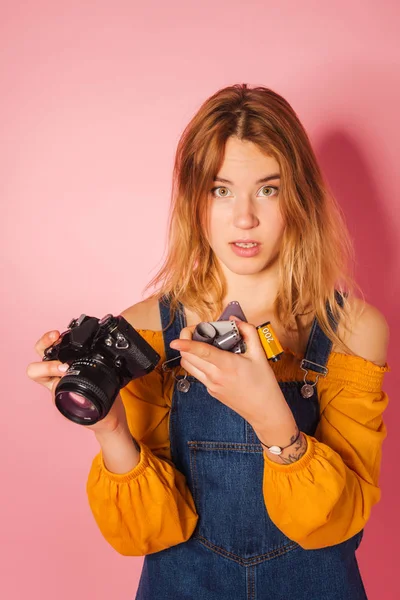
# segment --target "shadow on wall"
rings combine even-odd
[[[387,198],[383,190],[391,186],[384,186],[379,181],[370,162],[356,138],[344,130],[325,130],[314,147],[325,178],[342,209],[354,244],[356,264],[355,271],[356,280],[364,291],[366,301],[375,306],[384,314],[389,324],[390,338],[388,362],[393,370],[385,375],[383,387],[389,396],[390,401],[384,417],[388,432],[388,436],[384,443],[380,482],[381,500],[372,510],[371,520],[366,525],[364,543],[357,554],[366,588],[373,598],[381,597],[380,581],[393,581],[396,563],[399,529],[397,499],[400,493],[398,473],[398,433],[395,426],[391,428],[390,423],[398,422],[400,410],[397,401],[397,391],[400,386],[400,379],[396,365],[396,341],[399,337],[398,301],[400,292],[399,247],[399,233],[396,229],[396,221],[389,213],[397,204],[397,199]],[[397,173],[393,173],[393,186],[395,190]],[[373,547],[379,547],[380,551],[374,554]]]
[[[326,133],[323,139],[317,145],[317,154],[323,173],[343,211],[355,246],[356,268],[355,275],[365,294],[366,300],[380,309],[388,317],[393,314],[395,307],[393,293],[399,289],[400,275],[396,258],[398,233],[388,213],[388,207],[393,204],[391,199],[385,199],[375,178],[371,168],[358,143],[351,135],[344,131],[334,131]]]

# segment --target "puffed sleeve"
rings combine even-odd
[[[86,490],[91,511],[103,536],[116,551],[125,556],[144,556],[186,541],[194,531],[198,518],[193,499],[183,474],[174,467],[171,460],[168,427],[170,404],[171,382],[158,365],[151,373],[131,381],[120,392],[127,416],[130,432],[140,446],[140,461],[129,473],[117,474],[109,471],[105,466],[101,450],[93,460],[87,481]],[[145,330],[137,330],[162,357],[159,366],[165,357],[162,333]]]
[[[320,405],[320,421],[314,436],[306,435],[308,446],[305,454],[296,462],[287,465],[275,463],[264,453],[263,495],[269,516],[282,532],[305,549],[317,549],[343,542],[362,530],[369,518],[372,508],[380,499],[379,481],[382,447],[387,431],[382,415],[388,404],[388,394],[382,390],[382,377],[390,368],[387,363],[381,367],[361,357],[333,353],[330,360],[330,374],[318,380],[317,389]]]

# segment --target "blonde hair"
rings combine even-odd
[[[167,254],[162,267],[145,288],[144,292],[156,285],[156,290],[150,297],[169,296],[173,316],[180,303],[192,310],[203,320],[217,319],[223,309],[222,303],[226,293],[225,277],[209,244],[202,225],[207,208],[209,194],[213,181],[223,162],[225,143],[230,136],[254,143],[265,153],[274,157],[280,166],[281,182],[279,200],[285,224],[279,258],[279,282],[274,307],[275,317],[287,330],[297,315],[313,312],[326,335],[347,353],[354,354],[333,331],[326,310],[327,301],[336,321],[344,320],[345,325],[350,319],[349,303],[356,287],[362,293],[352,274],[354,263],[354,251],[343,214],[322,174],[307,134],[295,112],[284,98],[270,89],[263,87],[248,88],[247,84],[236,84],[219,90],[204,102],[184,130],[178,144],[174,165]],[[335,300],[335,290],[346,295],[342,308]]]

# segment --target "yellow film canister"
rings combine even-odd
[[[276,361],[280,359],[284,351],[269,321],[256,327],[259,337],[268,360]]]

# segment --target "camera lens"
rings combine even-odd
[[[62,394],[66,395],[66,402],[71,402],[77,404],[78,407],[86,409],[89,408],[92,410],[95,410],[93,403],[88,400],[88,399],[81,395],[73,392],[62,392]]]
[[[92,402],[83,396],[74,392],[61,392],[59,395],[59,402],[65,402],[65,404],[71,403],[76,404],[78,408],[90,408],[90,410],[96,410],[96,408]]]
[[[60,379],[55,392],[55,402],[59,411],[70,420],[83,425],[91,425],[104,418],[109,411],[120,389],[120,383],[119,378],[115,371],[110,369],[105,363],[98,359],[92,357],[74,361],[65,375]]]
[[[89,400],[84,396],[76,393],[76,392],[63,391],[56,394],[56,405],[60,412],[69,419],[77,423],[89,425],[97,422],[100,418],[100,412],[97,408],[94,403]]]

